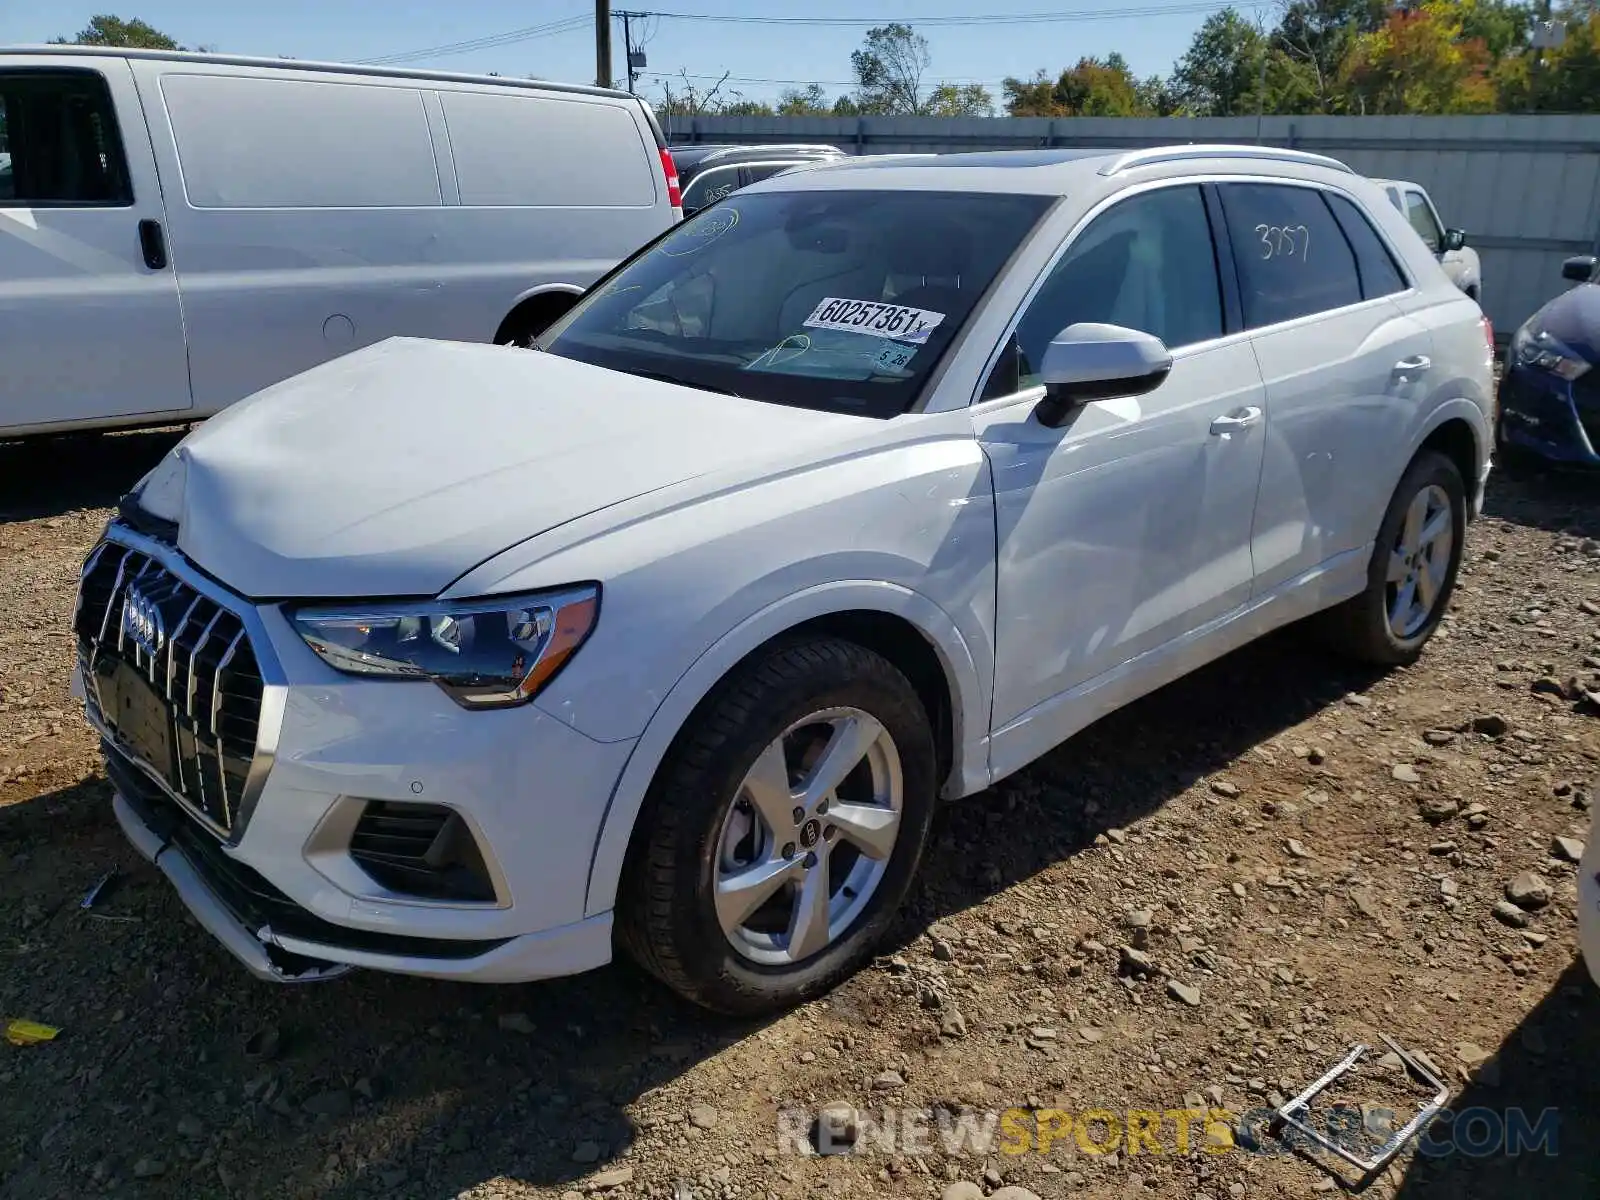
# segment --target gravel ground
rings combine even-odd
[[[1559,838],[1583,840],[1600,765],[1600,711],[1580,690],[1600,687],[1600,498],[1600,481],[1554,477],[1496,479],[1486,519],[1474,526],[1452,617],[1416,668],[1379,674],[1330,660],[1289,630],[1109,718],[996,790],[944,812],[897,946],[830,998],[765,1024],[729,1024],[692,1012],[624,965],[537,987],[476,988],[364,975],[301,990],[254,983],[201,931],[115,828],[93,741],[68,693],[70,611],[77,570],[116,496],[175,441],[175,433],[143,433],[0,449],[0,1015],[60,1026],[56,1041],[0,1050],[0,1196],[515,1197],[579,1192],[708,1200],[874,1195],[1009,1200],[1057,1196],[1206,1198],[1297,1197],[1336,1189],[1330,1174],[1241,1117],[1314,1080],[1358,1040],[1378,1047],[1328,1098],[1410,1111],[1426,1091],[1381,1059],[1380,1032],[1427,1056],[1453,1087],[1452,1108],[1491,1113],[1455,1142],[1483,1146],[1508,1109],[1558,1109],[1555,1139],[1534,1152],[1409,1156],[1368,1186],[1366,1195],[1438,1198],[1600,1197],[1600,1004],[1576,954],[1575,871]],[[1196,1123],[1181,1150],[1171,1116],[1133,1154],[1085,1152],[1110,1138],[1104,1120],[1067,1129],[1060,1112],[1228,1108],[1235,1125]],[[1045,1153],[1015,1154],[1023,1115],[1011,1113],[989,1153],[952,1151],[939,1132],[955,1115],[1032,1108],[1039,1128],[1063,1132]],[[831,1101],[856,1108],[857,1154],[809,1156],[778,1136]],[[120,877],[90,912],[77,901],[111,869]],[[905,1112],[932,1111],[934,1133],[919,1140]],[[899,1152],[885,1150],[888,1121],[898,1120]]]

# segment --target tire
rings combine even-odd
[[[750,1015],[787,1008],[828,991],[857,969],[886,934],[909,890],[924,848],[936,801],[936,755],[928,714],[907,679],[888,660],[854,643],[825,636],[777,643],[737,668],[697,707],[658,771],[633,834],[617,905],[617,940],[632,959],[666,985],[701,1007],[732,1015]],[[717,889],[770,870],[787,873],[770,900],[742,920],[718,914]],[[806,809],[806,786],[818,773],[818,747],[857,745],[876,739],[835,789]],[[868,857],[844,830],[866,815],[878,830],[880,858]],[[817,880],[827,884],[828,919],[801,924],[802,899],[818,897]],[[785,776],[772,788],[760,789],[750,777],[776,762]],[[891,830],[877,800],[892,798],[897,778],[899,818]],[[814,949],[805,949],[814,937],[832,938]]]
[[[1416,660],[1446,611],[1458,576],[1466,524],[1466,490],[1459,471],[1452,461],[1436,451],[1423,451],[1411,462],[1396,490],[1378,530],[1364,592],[1325,614],[1324,630],[1337,648],[1361,660],[1382,665],[1408,665]],[[1412,506],[1421,502],[1427,528],[1439,513],[1448,511],[1450,543],[1446,550],[1437,540],[1422,548],[1420,558],[1401,543]],[[1431,603],[1425,603],[1427,587],[1420,583],[1413,591],[1414,605],[1398,616],[1394,615],[1408,578],[1422,579],[1430,563],[1437,569],[1426,574],[1433,583]],[[1400,578],[1391,582],[1391,565]]]

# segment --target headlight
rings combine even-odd
[[[517,705],[532,699],[576,652],[593,629],[599,610],[599,585],[584,585],[553,593],[462,602],[430,601],[345,608],[303,608],[290,616],[307,645],[332,667],[345,673],[397,679],[431,679],[465,708],[487,708]]]
[[[1546,331],[1534,331],[1529,322],[1519,329],[1513,339],[1511,350],[1516,362],[1548,371],[1567,381],[1575,380],[1590,369],[1590,363]]]

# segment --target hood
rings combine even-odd
[[[139,506],[179,525],[178,545],[193,563],[251,599],[433,596],[485,559],[574,519],[659,489],[734,467],[749,473],[867,420],[744,400],[622,374],[542,353],[460,343],[391,339],[278,384],[214,417],[181,443],[141,484]]]
[[[1532,331],[1548,333],[1591,363],[1600,364],[1600,284],[1580,284],[1547,303],[1529,322]]]

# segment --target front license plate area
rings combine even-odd
[[[102,715],[122,748],[156,773],[171,786],[175,783],[173,761],[173,727],[164,698],[136,668],[125,662],[115,659],[96,670]]]

